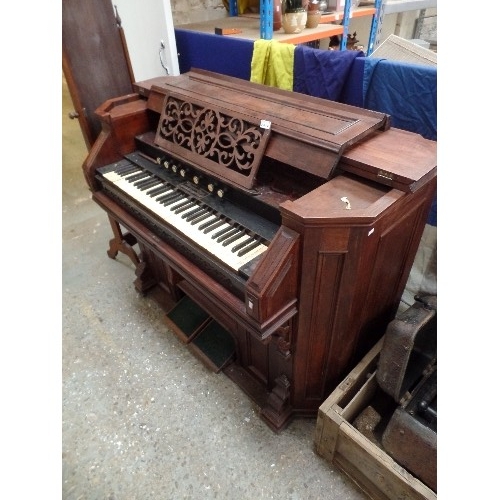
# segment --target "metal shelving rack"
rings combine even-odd
[[[379,43],[379,39],[382,28],[382,26],[385,8],[385,0],[375,0],[375,6],[376,12],[373,17],[371,27],[369,39],[368,46],[366,53],[367,56],[371,55],[371,54]]]
[[[238,14],[238,9],[237,0],[229,0],[229,15],[232,16],[237,16]]]
[[[375,15],[373,13],[367,50],[365,55],[369,56],[373,51],[378,42],[378,39],[381,32],[381,27],[383,20],[385,0],[375,0],[374,6],[375,10]],[[351,0],[345,0],[344,13],[342,24],[343,24],[343,33],[340,50],[346,50],[349,28],[351,17]]]
[[[273,38],[273,0],[260,0],[260,35],[261,39],[270,40]],[[372,18],[368,47],[366,54],[367,56],[371,54],[375,48],[379,36],[381,31],[381,26],[384,13],[385,0],[375,0],[375,13]],[[351,16],[351,0],[345,0],[343,19],[343,33],[340,50],[346,50],[347,38]],[[229,16],[238,16],[238,9],[237,0],[229,0]]]
[[[340,50],[346,50],[348,35],[349,31],[349,27],[351,16],[351,0],[345,0],[343,20],[342,22],[343,26],[343,33],[340,46]]]
[[[271,40],[273,36],[273,0],[260,0],[260,34],[261,38],[267,40]]]

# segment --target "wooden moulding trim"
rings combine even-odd
[[[142,109],[146,109],[146,101],[137,94],[129,94],[127,95],[107,100],[100,106],[96,109],[95,114],[102,120],[110,121],[114,110],[116,115],[116,108],[129,104],[136,104],[134,105],[121,108],[120,114],[124,114]]]

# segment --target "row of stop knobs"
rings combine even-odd
[[[157,164],[162,165],[165,169],[170,171],[178,175],[187,180],[189,180],[190,173],[188,168],[184,166],[180,166],[165,158],[158,157],[156,160]],[[213,180],[207,183],[207,188],[210,193],[215,194],[220,198],[223,198],[226,192],[226,188],[221,187],[217,187],[217,185]],[[194,184],[201,187],[203,177],[197,173],[194,173],[191,179]]]

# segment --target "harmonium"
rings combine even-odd
[[[315,417],[320,405],[349,371],[383,335],[388,323],[395,317],[436,192],[437,144],[419,135],[391,127],[390,115],[262,85],[194,68],[179,76],[167,76],[134,83],[134,93],[105,101],[96,111],[103,128],[82,166],[93,200],[107,213],[113,235],[106,253],[113,259],[121,252],[131,259],[135,267],[134,285],[139,292],[153,296],[165,310],[165,332],[174,332],[207,366],[232,378],[255,403],[263,420],[275,431],[281,430],[294,416]]]

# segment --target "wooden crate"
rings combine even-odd
[[[319,408],[314,439],[315,450],[318,454],[341,470],[361,488],[372,500],[426,500],[437,499],[436,493],[402,467],[380,448],[357,430],[352,424],[357,415],[369,405],[378,388],[375,374],[383,340],[382,338],[340,384]]]

